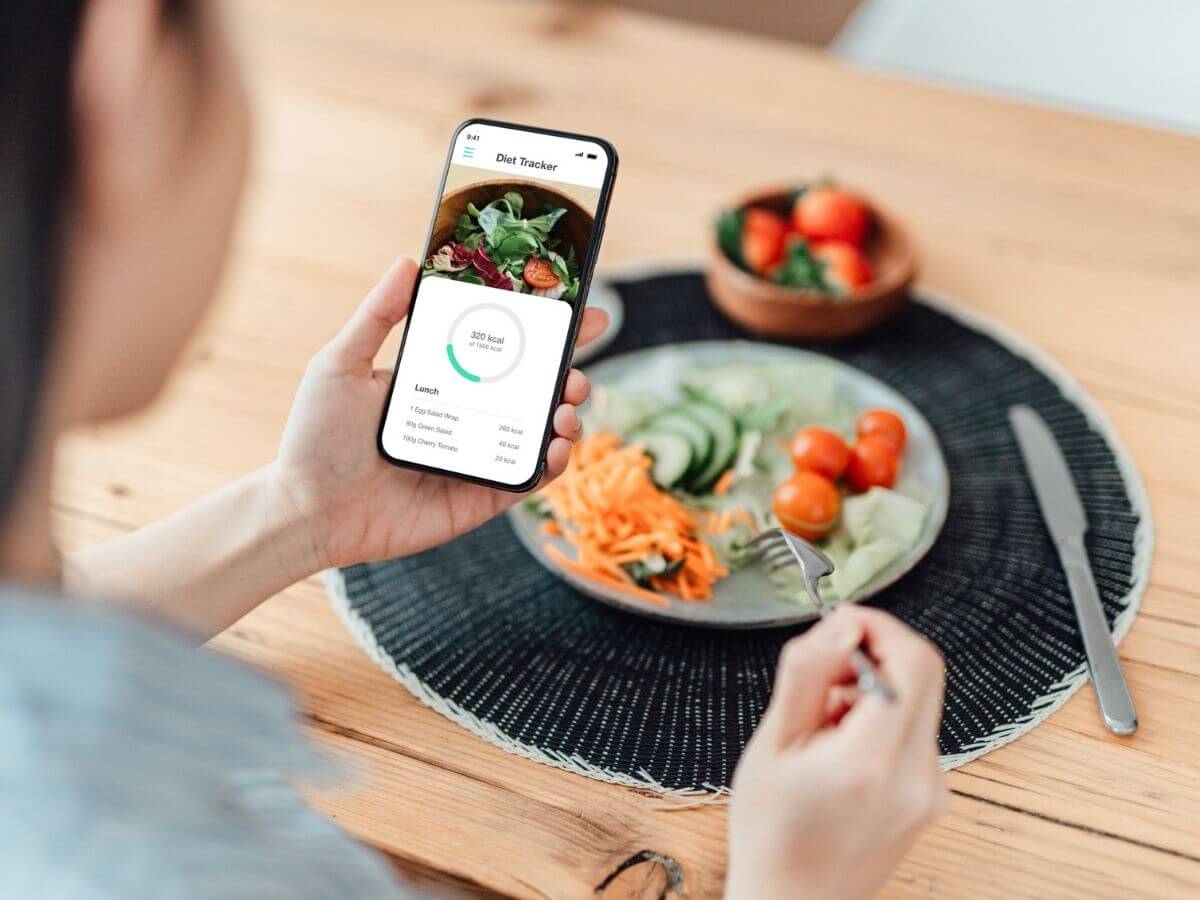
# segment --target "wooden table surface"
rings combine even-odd
[[[1090,687],[1029,735],[950,774],[951,807],[900,866],[886,893],[895,896],[1179,896],[1200,891],[1200,360],[1200,140],[857,72],[798,47],[625,13],[534,3],[401,3],[394,0],[236,0],[232,10],[258,112],[258,142],[245,211],[218,309],[159,404],[136,421],[79,436],[62,453],[57,507],[65,547],[114,535],[161,516],[272,457],[294,387],[309,355],[333,334],[395,254],[420,250],[448,137],[456,121],[477,114],[594,132],[616,143],[623,159],[602,258],[607,261],[702,251],[714,209],[745,186],[830,173],[884,199],[910,222],[924,250],[924,280],[1031,338],[1078,378],[1112,419],[1143,473],[1155,516],[1157,548],[1142,611],[1120,651],[1143,722],[1136,737],[1117,740],[1102,729]],[[644,849],[679,861],[691,898],[719,896],[724,873],[725,810],[662,811],[654,798],[512,757],[427,710],[367,660],[332,613],[318,580],[311,579],[274,598],[213,642],[216,648],[253,662],[295,687],[316,738],[360,763],[361,777],[351,790],[319,792],[318,807],[419,878],[520,897],[585,898],[622,861]],[[620,880],[621,895],[650,896],[646,865]]]

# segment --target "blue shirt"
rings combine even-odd
[[[279,684],[216,654],[192,649],[180,635],[124,613],[0,588],[0,898],[271,898],[396,898],[403,894],[387,864],[306,805],[289,779],[329,776],[333,768],[302,741],[292,701]]]

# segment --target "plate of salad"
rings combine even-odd
[[[422,272],[422,277],[440,277],[573,303],[578,297],[581,266],[594,218],[568,196],[543,185],[526,181],[479,182],[446,195],[440,205]]]
[[[830,357],[789,347],[745,341],[713,341],[655,347],[610,358],[588,367],[594,394],[581,413],[586,429],[563,476],[508,513],[519,539],[541,564],[594,598],[643,615],[691,624],[735,628],[769,627],[806,621],[817,616],[795,569],[770,574],[745,548],[765,528],[782,526],[813,542],[835,561],[836,571],[822,581],[822,596],[831,604],[861,601],[877,594],[912,568],[931,548],[944,523],[949,499],[949,475],[932,427],[912,403],[878,379]]]

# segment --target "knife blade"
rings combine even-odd
[[[1054,543],[1066,576],[1080,630],[1088,666],[1103,718],[1110,731],[1123,735],[1135,733],[1138,724],[1136,713],[1107,624],[1084,543],[1088,526],[1085,511],[1061,450],[1043,419],[1029,406],[1017,405],[1009,409],[1009,418],[1043,517]]]

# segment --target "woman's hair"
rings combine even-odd
[[[34,427],[57,297],[61,254],[59,237],[71,171],[70,98],[72,59],[83,8],[82,0],[4,0],[0,20],[0,273],[3,295],[0,299],[0,521],[6,516]]]
[[[73,60],[86,0],[0,0],[0,293],[0,524],[9,510],[35,425],[59,296],[64,215],[73,179],[73,147],[71,93]],[[186,3],[180,0],[162,0],[172,16]]]

